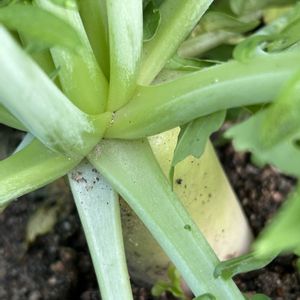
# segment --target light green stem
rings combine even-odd
[[[118,195],[105,180],[88,161],[84,160],[73,170],[68,175],[69,181],[81,221],[89,247],[96,273],[101,293],[102,300],[117,300],[115,299],[129,300],[133,299],[126,263],[123,242],[119,206]]]
[[[35,190],[47,184],[64,175],[78,164],[79,160],[68,159],[63,155],[56,153],[47,148],[36,139],[24,148],[11,156],[1,161],[0,162],[0,206],[4,206],[13,199]]]
[[[292,51],[275,54],[258,56],[243,62],[232,61],[198,71],[167,83],[148,87],[140,87],[131,102],[115,114],[114,122],[106,132],[106,137],[113,138],[133,139],[153,135],[189,122],[195,118],[226,109],[272,101],[277,95],[287,79],[295,73],[300,68],[294,63],[300,59],[299,51]]]
[[[106,0],[107,7],[109,31],[110,57],[110,86],[108,108],[109,111],[115,111],[126,104],[130,99],[135,89],[136,85],[137,71],[138,73],[142,49],[143,31],[143,19],[142,0]]]
[[[219,261],[181,203],[171,189],[167,179],[163,174],[146,140],[132,141],[103,140],[88,157],[90,161],[108,180],[114,188],[118,191],[148,228],[154,237],[174,263],[193,292],[196,296],[209,292],[219,299],[233,300],[244,299],[240,292],[231,280],[224,281],[222,278],[214,279],[213,272]]]

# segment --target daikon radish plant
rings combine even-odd
[[[297,175],[297,164],[286,164],[282,149],[296,156],[298,136],[296,112],[299,71],[299,32],[300,9],[296,1],[192,0],[127,0],[54,0],[0,1],[0,123],[25,132],[25,137],[15,153],[0,162],[0,204],[3,209],[14,199],[39,188],[63,176],[67,175],[86,237],[97,277],[102,299],[132,299],[126,256],[133,279],[152,285],[166,277],[171,261],[182,276],[184,282],[197,299],[246,299],[231,278],[236,274],[262,267],[283,250],[296,250],[298,243],[290,244],[282,237],[277,247],[273,248],[275,228],[285,231],[293,222],[283,214],[254,245],[254,252],[239,256],[248,250],[252,237],[248,224],[209,141],[209,136],[221,127],[226,119],[226,110],[235,109],[253,111],[252,106],[261,108],[251,119],[229,131],[227,135],[233,138],[237,148],[252,150],[258,162],[273,163],[287,173]],[[274,125],[279,111],[284,111],[278,127]],[[281,133],[287,133],[284,141],[279,138]],[[272,127],[272,135],[266,139]]]

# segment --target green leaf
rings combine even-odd
[[[177,196],[172,192],[167,179],[162,172],[147,141],[143,140],[130,141],[110,140],[102,140],[88,157],[89,161],[104,175],[116,191],[124,198],[150,231],[173,262],[193,292],[197,294],[211,292],[221,299],[235,300],[243,298],[232,281],[214,278],[213,271],[218,261],[215,255],[198,229],[185,210]],[[184,229],[184,224],[190,224],[191,232]]]
[[[237,18],[227,14],[221,12],[211,11],[204,15],[202,21],[201,19],[202,25],[206,31],[212,31],[221,30],[233,32],[240,33],[246,32],[251,30],[258,26],[260,22],[258,20],[254,20],[249,22],[242,21]]]
[[[0,9],[0,22],[10,29],[23,33],[30,37],[37,43],[50,47],[56,45],[68,48],[74,51],[79,49],[82,45],[80,37],[75,29],[62,19],[57,17],[51,13],[35,6],[19,4],[13,4]]]
[[[109,32],[110,58],[110,87],[108,107],[108,111],[115,111],[126,104],[130,99],[135,90],[142,52],[143,32],[143,9],[141,0],[130,0],[126,1],[122,0],[106,0]]]
[[[101,293],[102,299],[113,300],[117,299],[128,300],[133,300],[127,268],[123,242],[118,194],[112,188],[109,184],[88,161],[84,160],[74,169],[68,175],[69,181],[76,205],[85,234],[95,269]]]
[[[264,118],[262,122],[261,137],[261,141],[262,145],[266,148],[270,148],[275,146],[286,141],[297,141],[300,137],[300,122],[299,118],[300,100],[299,94],[300,86],[300,72],[297,72],[287,83],[284,87],[281,93],[276,101],[266,110],[265,109]]]
[[[225,111],[221,111],[207,116],[196,119],[189,123],[182,126],[178,137],[178,141],[175,149],[172,164],[173,167],[178,163],[186,158],[187,156],[191,155],[199,159],[204,151],[204,150],[209,137],[212,133],[218,130],[223,123],[225,116]]]
[[[299,185],[294,192],[292,192],[288,199],[283,206],[277,215],[273,219],[271,222],[262,233],[254,244],[254,248],[260,256],[264,257],[279,252],[293,251],[299,249],[300,245],[300,240],[299,236],[300,226],[299,216],[300,212],[300,190]]]
[[[300,73],[298,72],[286,83],[277,100],[264,110],[258,113],[242,124],[235,126],[226,133],[227,136],[233,138],[235,147],[240,150],[249,150],[253,152],[255,156],[255,160],[261,165],[268,163],[275,165],[282,171],[291,175],[300,176],[299,165],[300,151],[297,145],[300,135],[300,125],[298,115],[298,111],[300,107],[299,96],[299,91]]]
[[[19,47],[5,30],[4,28],[0,27],[0,39],[1,43],[0,54],[1,73],[0,74],[0,100],[1,104],[23,123],[26,128],[46,145],[53,150],[61,152],[69,157],[77,158],[82,157],[88,153],[101,138],[109,122],[111,117],[110,113],[92,116],[85,114],[72,104],[47,76]]]
[[[143,15],[144,13],[143,20],[144,18],[143,33],[143,38],[144,42],[149,41],[154,37],[158,29],[161,19],[161,17],[159,9],[154,6],[153,2],[150,2],[147,6],[146,11],[145,9]]]
[[[91,114],[98,114],[106,110],[105,109],[107,100],[108,86],[106,78],[99,67],[91,47],[79,14],[77,10],[71,10],[55,5],[49,0],[36,0],[36,3],[43,8],[61,18],[75,28],[80,36],[83,46],[76,53],[60,47],[55,47],[51,49],[51,52],[55,65],[60,68],[59,76],[63,92],[76,106],[86,113]]]
[[[234,48],[233,55],[234,59],[235,59],[241,62],[246,62],[252,59],[256,56],[260,56],[267,55],[267,53],[264,49],[266,41],[267,42],[274,41],[275,38],[276,40],[276,36],[268,35],[255,35],[251,37],[246,39],[242,42],[238,44],[238,46]]]
[[[264,267],[270,263],[276,257],[278,253],[272,255],[267,257],[262,258],[258,256],[255,252],[251,252],[253,253],[246,254],[239,257],[235,258],[222,262],[220,262],[218,266],[216,268],[214,274],[214,276],[218,277],[221,276],[225,279],[229,279],[238,274],[243,273],[249,272],[255,270],[260,269]]]
[[[79,4],[79,10],[81,18],[83,23],[94,54],[100,67],[104,74],[107,79],[109,79],[109,56],[108,33],[107,15],[106,4],[106,0],[80,0],[78,4]]]
[[[64,175],[78,164],[79,160],[68,159],[63,155],[58,154],[52,151],[47,148],[36,139],[24,148],[6,159],[0,161],[0,207],[5,205],[15,198],[35,190],[47,184]]]
[[[300,53],[294,51],[277,54],[272,54],[262,57],[256,57],[246,62],[231,61],[198,71],[166,83],[154,86],[143,86],[138,88],[136,96],[123,108],[116,112],[113,125],[106,130],[106,136],[112,138],[123,138],[132,139],[156,134],[187,123],[194,119],[219,111],[231,108],[269,102],[278,96],[280,90],[287,79],[299,70],[299,66],[294,62],[300,59]]]
[[[179,134],[178,139],[174,153],[169,174],[169,178],[171,183],[173,183],[174,169],[177,164],[188,156],[191,155],[197,158],[200,158],[204,151],[208,140],[211,134],[219,129],[223,123],[226,115],[225,111],[221,111],[207,116],[201,117],[189,123],[182,126]]]
[[[233,127],[226,132],[225,136],[233,139],[233,144],[238,151],[250,151],[255,154],[255,158],[259,163],[260,165],[269,164],[273,165],[279,168],[282,172],[299,177],[300,175],[300,151],[291,140],[286,141],[284,140],[276,146],[269,148],[265,148],[261,138],[262,124],[266,117],[266,111],[261,111],[242,123]]]
[[[299,32],[300,24],[300,19],[297,19],[286,26],[280,33],[280,35],[277,40],[272,43],[267,47],[271,51],[280,51],[285,49],[289,47],[298,42],[299,42],[300,38],[300,30]]]
[[[180,45],[189,34],[202,16],[208,8],[212,2],[212,0],[206,0],[202,1],[194,0],[185,1],[179,0],[165,0],[159,7],[161,18],[160,24],[154,37],[144,44],[142,61],[138,79],[138,84],[150,84],[153,80],[163,68],[165,64],[175,53]]]

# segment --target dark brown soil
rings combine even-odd
[[[68,190],[63,180],[60,180],[48,187],[21,198],[6,209],[0,216],[0,300],[93,300],[100,299],[97,289],[97,285],[90,258],[77,214]],[[269,167],[260,170],[251,164],[249,154],[236,154],[230,145],[219,147],[219,154],[229,177],[249,219],[254,232],[257,235],[265,224],[274,214],[294,184],[294,180],[280,174],[275,170]],[[300,299],[300,287],[299,276],[295,266],[295,256],[286,256],[277,259],[265,269],[238,276],[235,281],[243,291],[250,293],[254,291],[264,293],[276,300],[286,299],[287,300]],[[31,245],[25,244],[26,225],[31,216],[45,199],[54,205],[59,199],[64,201],[64,207],[59,215],[57,223],[51,233],[38,237]],[[7,129],[0,127],[0,159],[7,155],[7,150],[15,146],[16,140],[5,144]],[[149,290],[133,285],[135,299],[143,300],[152,299]],[[165,296],[160,299],[175,299],[170,296]]]
[[[232,184],[248,218],[250,224],[255,235],[257,235],[271,218],[281,205],[285,199],[287,194],[292,190],[295,183],[294,179],[281,174],[275,169],[271,167],[267,167],[260,169],[251,164],[249,153],[236,153],[231,145],[228,144],[218,149],[219,156],[222,162],[226,172]],[[300,300],[300,278],[296,266],[296,257],[292,255],[278,257],[264,269],[237,276],[235,280],[242,291],[263,293],[275,300]]]

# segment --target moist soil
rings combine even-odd
[[[0,216],[0,300],[95,300],[100,299],[92,264],[76,210],[65,181],[62,179],[44,188],[20,198],[7,208]],[[295,183],[294,179],[282,175],[275,169],[270,167],[258,168],[251,164],[251,156],[247,153],[236,153],[230,143],[217,148],[218,153],[226,172],[243,207],[253,231],[256,236],[283,203],[288,193],[292,190]],[[264,269],[235,277],[236,282],[242,291],[251,294],[255,291],[259,293],[263,293],[276,300],[300,300],[300,278],[296,266],[296,257],[290,255],[279,257]],[[26,240],[27,224],[37,210],[44,206],[46,201],[48,209],[61,204],[60,212],[56,216],[56,224],[50,232],[36,238],[30,242]],[[2,126],[0,130],[0,159],[6,157],[15,146],[21,137],[19,133],[13,131]],[[134,299],[147,300],[153,299],[148,288],[136,286],[133,282]],[[164,295],[158,298],[168,300],[175,299],[171,295]]]

